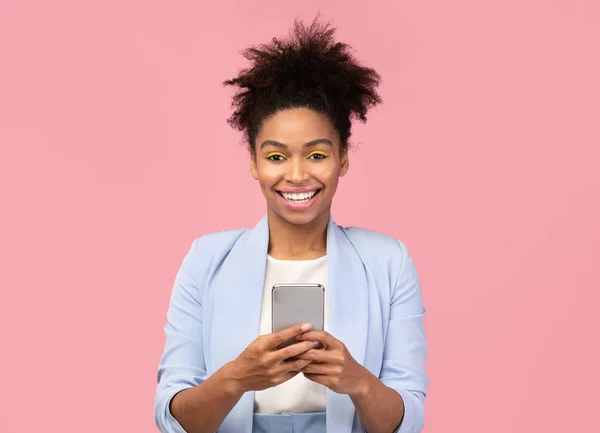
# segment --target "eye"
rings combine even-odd
[[[272,161],[276,162],[280,162],[285,160],[285,156],[283,154],[276,152],[272,152],[267,155],[266,159]]]
[[[307,158],[319,160],[327,158],[329,155],[328,153],[321,151],[314,151],[316,152],[311,152]]]

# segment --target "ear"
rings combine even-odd
[[[255,180],[258,180],[258,173],[256,165],[256,155],[252,154],[250,158],[250,172],[252,176]]]
[[[341,155],[340,172],[339,176],[342,177],[346,174],[349,168],[349,160],[348,151],[344,150]]]

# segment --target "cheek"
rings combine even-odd
[[[336,166],[332,165],[333,166],[325,167],[326,166],[321,167],[316,171],[314,173],[315,178],[325,185],[330,187],[337,185],[340,173],[339,168],[336,164]]]
[[[257,170],[258,178],[259,182],[265,185],[275,184],[281,177],[281,170],[276,166],[269,164],[257,164]]]

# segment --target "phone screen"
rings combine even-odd
[[[274,333],[294,325],[307,322],[312,324],[312,330],[323,330],[324,314],[324,298],[325,294],[323,285],[315,283],[310,283],[306,284],[277,284],[273,286],[272,293],[272,332]],[[279,346],[284,347],[299,342],[295,339],[292,339]]]

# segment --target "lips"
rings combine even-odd
[[[312,188],[304,188],[301,190],[291,190],[277,191],[278,194],[289,209],[297,211],[301,211],[310,208],[315,201],[322,189]]]
[[[291,202],[300,203],[307,202],[313,198],[320,190],[318,189],[305,192],[286,192],[278,191],[281,196],[287,200]]]

